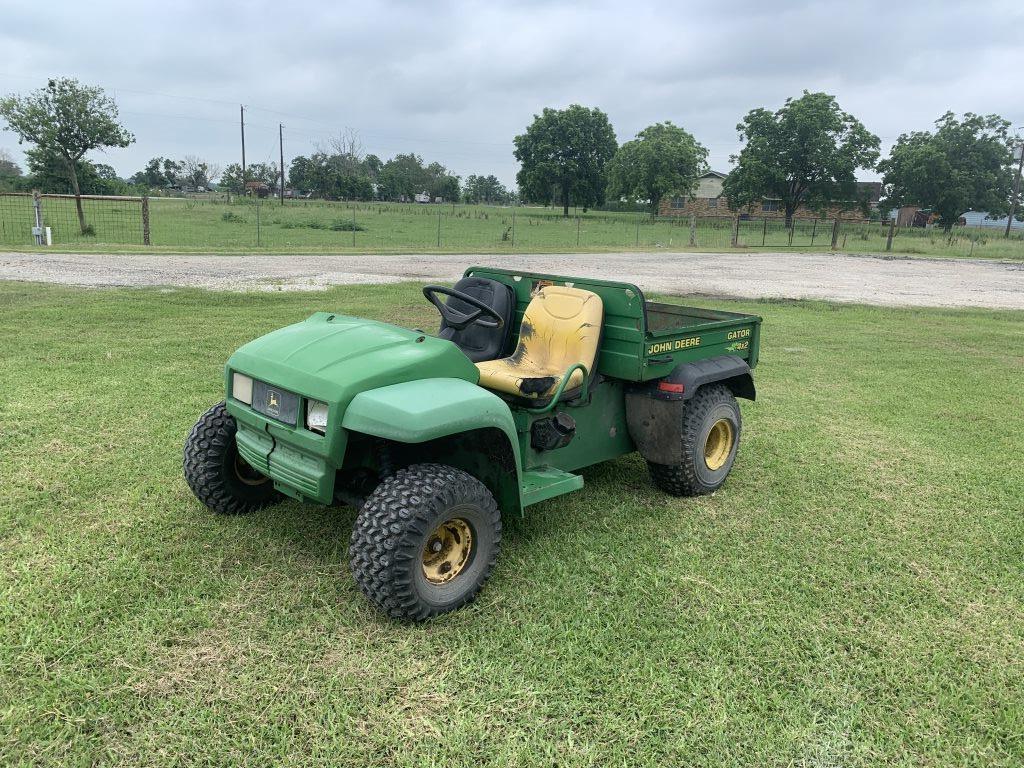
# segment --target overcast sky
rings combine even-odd
[[[386,157],[411,150],[462,175],[494,173],[511,185],[517,169],[511,141],[543,107],[578,103],[607,111],[621,144],[653,121],[671,120],[692,132],[710,151],[711,167],[726,171],[738,145],[735,126],[745,112],[756,106],[775,108],[804,89],[829,91],[888,146],[905,130],[926,129],[946,110],[1000,114],[1024,126],[1024,2],[736,2],[723,3],[561,2],[487,3],[403,2],[166,2],[48,1],[43,7],[17,0],[0,0],[0,93],[28,92],[60,74],[105,87],[117,100],[123,122],[137,137],[134,146],[91,156],[130,176],[151,157],[195,154],[221,165],[239,161],[238,104],[247,106],[247,159],[251,162],[277,159],[277,122],[284,123],[286,163],[346,128],[357,130],[365,150]],[[22,159],[15,135],[0,130],[0,146]]]

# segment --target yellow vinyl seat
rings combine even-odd
[[[523,316],[517,347],[510,357],[476,363],[480,373],[480,385],[492,390],[528,399],[546,399],[555,394],[567,370],[577,363],[585,366],[588,374],[592,372],[596,363],[603,317],[602,299],[591,291],[553,285],[544,287],[534,295]],[[571,375],[564,392],[579,386],[584,382],[584,372],[577,368]]]

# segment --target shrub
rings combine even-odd
[[[340,219],[333,222],[329,228],[333,231],[365,231],[365,227],[357,223],[350,220],[344,220]]]
[[[247,220],[243,217],[231,211],[227,211],[222,214],[222,221],[226,222],[235,223],[245,223]]]

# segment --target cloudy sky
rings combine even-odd
[[[385,157],[411,150],[462,175],[494,173],[511,185],[517,172],[511,141],[543,107],[578,103],[607,111],[621,143],[650,123],[668,119],[690,130],[710,150],[712,167],[725,170],[738,145],[734,126],[748,109],[776,106],[805,89],[827,91],[882,138],[884,150],[905,130],[925,129],[946,110],[998,113],[1024,127],[1024,2],[761,2],[698,3],[500,2],[233,2],[174,0],[164,3],[51,0],[42,7],[16,0],[0,0],[0,93],[31,91],[58,74],[105,87],[117,100],[123,121],[138,139],[132,147],[93,157],[130,176],[150,157],[195,154],[222,165],[239,160],[238,104],[247,106],[247,158],[250,162],[276,159],[278,122],[284,123],[286,158],[308,152],[346,128],[357,130],[365,151]],[[21,157],[16,137],[0,129],[0,146]]]

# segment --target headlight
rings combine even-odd
[[[325,435],[328,415],[328,405],[322,402],[308,399],[306,411],[306,423],[307,429]]]
[[[237,400],[248,405],[252,405],[252,398],[253,382],[252,378],[236,372],[232,376],[232,397]]]

